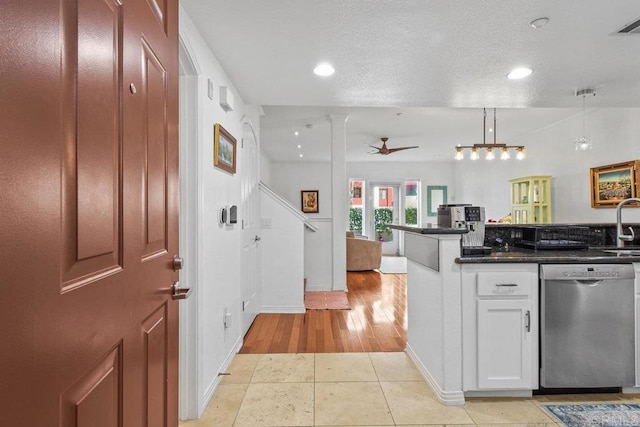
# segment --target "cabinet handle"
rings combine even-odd
[[[519,284],[511,283],[506,283],[502,284],[497,284],[494,286],[499,287],[517,287],[518,285]]]
[[[530,332],[531,322],[530,310],[527,310],[525,314],[525,326],[526,332]]]

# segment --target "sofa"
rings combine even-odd
[[[359,236],[355,236],[353,232],[347,232],[346,237],[346,267],[347,271],[364,271],[377,269],[380,267],[382,252],[382,246],[381,242],[369,240],[365,237]]]

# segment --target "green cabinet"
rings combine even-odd
[[[509,180],[511,188],[511,223],[518,224],[552,223],[551,176],[528,176],[526,177],[516,178]]]

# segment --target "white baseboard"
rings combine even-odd
[[[627,387],[623,387],[622,389],[622,393],[625,394],[636,394],[640,393],[640,387],[637,387],[629,386]]]
[[[260,312],[262,313],[273,314],[305,314],[306,310],[304,305],[298,306],[278,306],[274,305],[270,306],[266,306],[262,305]]]
[[[201,417],[212,398],[220,383],[221,379],[221,375],[216,375],[206,389],[201,402],[198,409],[198,418]],[[235,356],[240,350],[243,344],[243,340],[241,336],[234,345],[231,352],[227,356],[224,361],[221,367],[219,372],[225,372],[231,362]]]
[[[465,397],[508,397],[529,398],[533,396],[532,390],[488,390],[484,391],[468,391],[464,392]]]
[[[409,344],[407,344],[405,351],[414,363],[422,375],[425,380],[441,403],[446,406],[460,406],[465,404],[465,399],[463,391],[446,391],[441,389],[439,385],[419,359]]]
[[[333,290],[331,285],[313,285],[307,284],[305,291],[331,291]]]

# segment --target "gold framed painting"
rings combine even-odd
[[[214,126],[214,166],[219,168],[232,174],[236,173],[237,154],[236,139],[225,129],[218,122]]]
[[[590,168],[591,206],[594,208],[615,208],[619,202],[630,197],[638,197],[640,190],[638,179],[638,173],[640,166],[640,160],[631,161]]]
[[[302,190],[301,193],[301,205],[303,213],[319,213],[319,191],[315,190]]]

